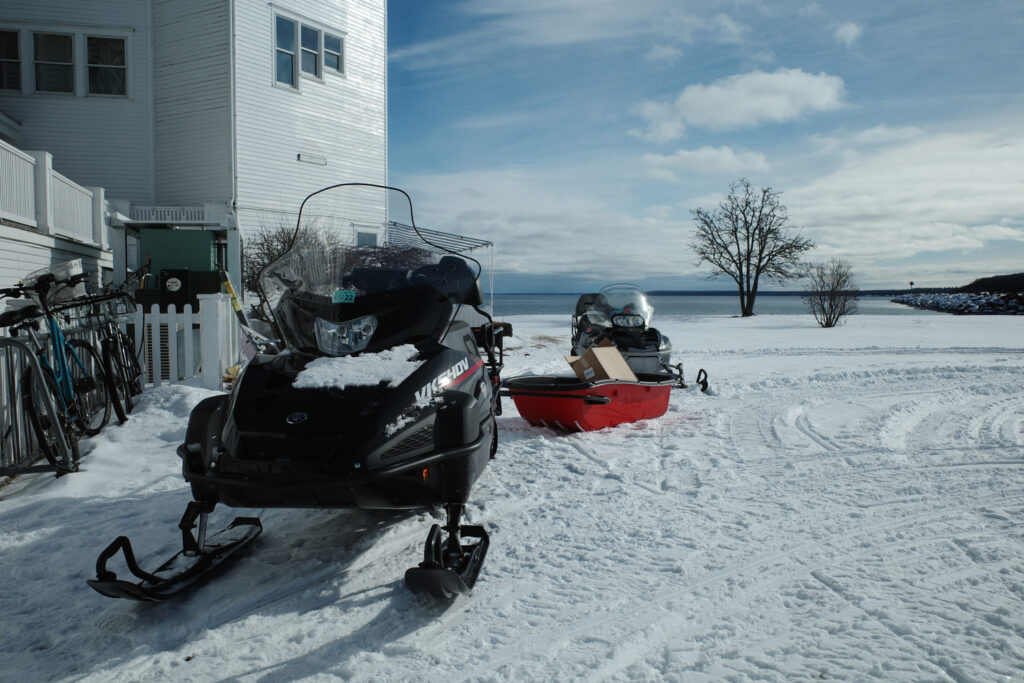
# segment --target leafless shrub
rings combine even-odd
[[[802,298],[820,326],[827,328],[835,327],[846,316],[856,312],[859,291],[854,283],[851,265],[841,258],[833,257],[829,262],[816,264],[811,267],[808,274],[809,281],[805,288],[805,293]]]

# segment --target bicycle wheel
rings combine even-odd
[[[74,399],[75,411],[82,429],[87,436],[95,436],[109,420],[111,403],[101,359],[91,344],[79,339],[69,340],[65,347],[68,367],[70,373],[75,395]]]
[[[122,361],[122,365],[125,369],[131,392],[132,395],[139,395],[143,393],[144,385],[142,377],[143,373],[134,342],[131,337],[123,332],[118,331],[120,354]]]
[[[49,391],[49,396],[43,396],[35,390],[33,368],[30,364],[22,375],[21,394],[23,408],[33,429],[42,454],[50,464],[58,468],[59,472],[76,470],[80,455],[76,435],[68,415],[62,411],[62,402],[58,399],[59,391],[55,377],[48,367],[42,367],[44,382]],[[70,470],[62,461],[58,444],[58,430],[62,431],[71,451],[72,466]],[[49,417],[49,413],[43,404],[44,400],[53,400],[59,417],[59,424],[55,426]]]
[[[118,361],[116,347],[117,339],[103,339],[102,346],[103,365],[112,407],[119,423],[123,424],[128,419],[127,414],[132,408],[131,392],[122,367]]]

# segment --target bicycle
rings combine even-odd
[[[3,314],[13,333],[26,332],[36,355],[45,383],[56,400],[65,430],[71,437],[69,441],[76,442],[83,436],[96,435],[108,421],[111,403],[101,359],[93,347],[88,342],[78,339],[66,340],[50,302],[57,300],[53,295],[62,288],[73,287],[85,279],[86,273],[77,273],[59,281],[53,273],[44,272],[36,275],[34,281],[20,283],[17,287],[0,290],[0,295],[11,297],[30,296],[38,304]],[[44,410],[40,410],[39,399],[32,390],[32,365],[25,369],[22,385],[24,406],[47,459],[56,465],[56,454],[50,446],[52,441],[51,426]],[[49,350],[37,337],[36,333],[44,320],[49,338]]]
[[[148,275],[151,265],[148,260],[121,283],[108,285],[102,294],[75,298],[64,304],[60,309],[66,309],[78,314],[77,324],[97,331],[99,335],[99,349],[112,406],[119,423],[123,424],[134,407],[133,397],[141,394],[144,389],[143,371],[133,339],[121,329],[122,319],[135,308],[133,293],[142,283]]]

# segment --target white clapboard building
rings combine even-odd
[[[110,268],[115,279],[139,257],[133,236],[152,228],[210,232],[218,257],[239,283],[241,238],[259,228],[293,224],[299,202],[310,191],[332,183],[352,181],[387,183],[387,81],[386,0],[0,0],[0,277],[79,255]],[[59,200],[23,179],[30,164],[34,178],[53,188],[65,180],[82,190],[81,207],[89,200],[91,225],[66,227],[53,214]]]

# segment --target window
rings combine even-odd
[[[373,232],[369,232],[357,231],[356,235],[357,241],[357,247],[373,247],[377,246],[377,234]]]
[[[87,40],[88,94],[127,95],[127,74],[125,40],[118,38],[90,37]]]
[[[333,70],[339,73],[344,73],[344,68],[342,40],[339,36],[324,33],[324,49],[323,62],[325,70]]]
[[[0,90],[21,90],[19,37],[19,33],[15,31],[0,31]]]
[[[296,78],[296,22],[277,15],[275,29],[275,81],[293,87],[297,87]]]
[[[34,37],[35,89],[42,92],[59,92],[74,93],[74,85],[73,37],[72,35],[36,33]]]
[[[318,77],[320,76],[320,31],[304,25],[301,28],[301,68],[302,72]]]

